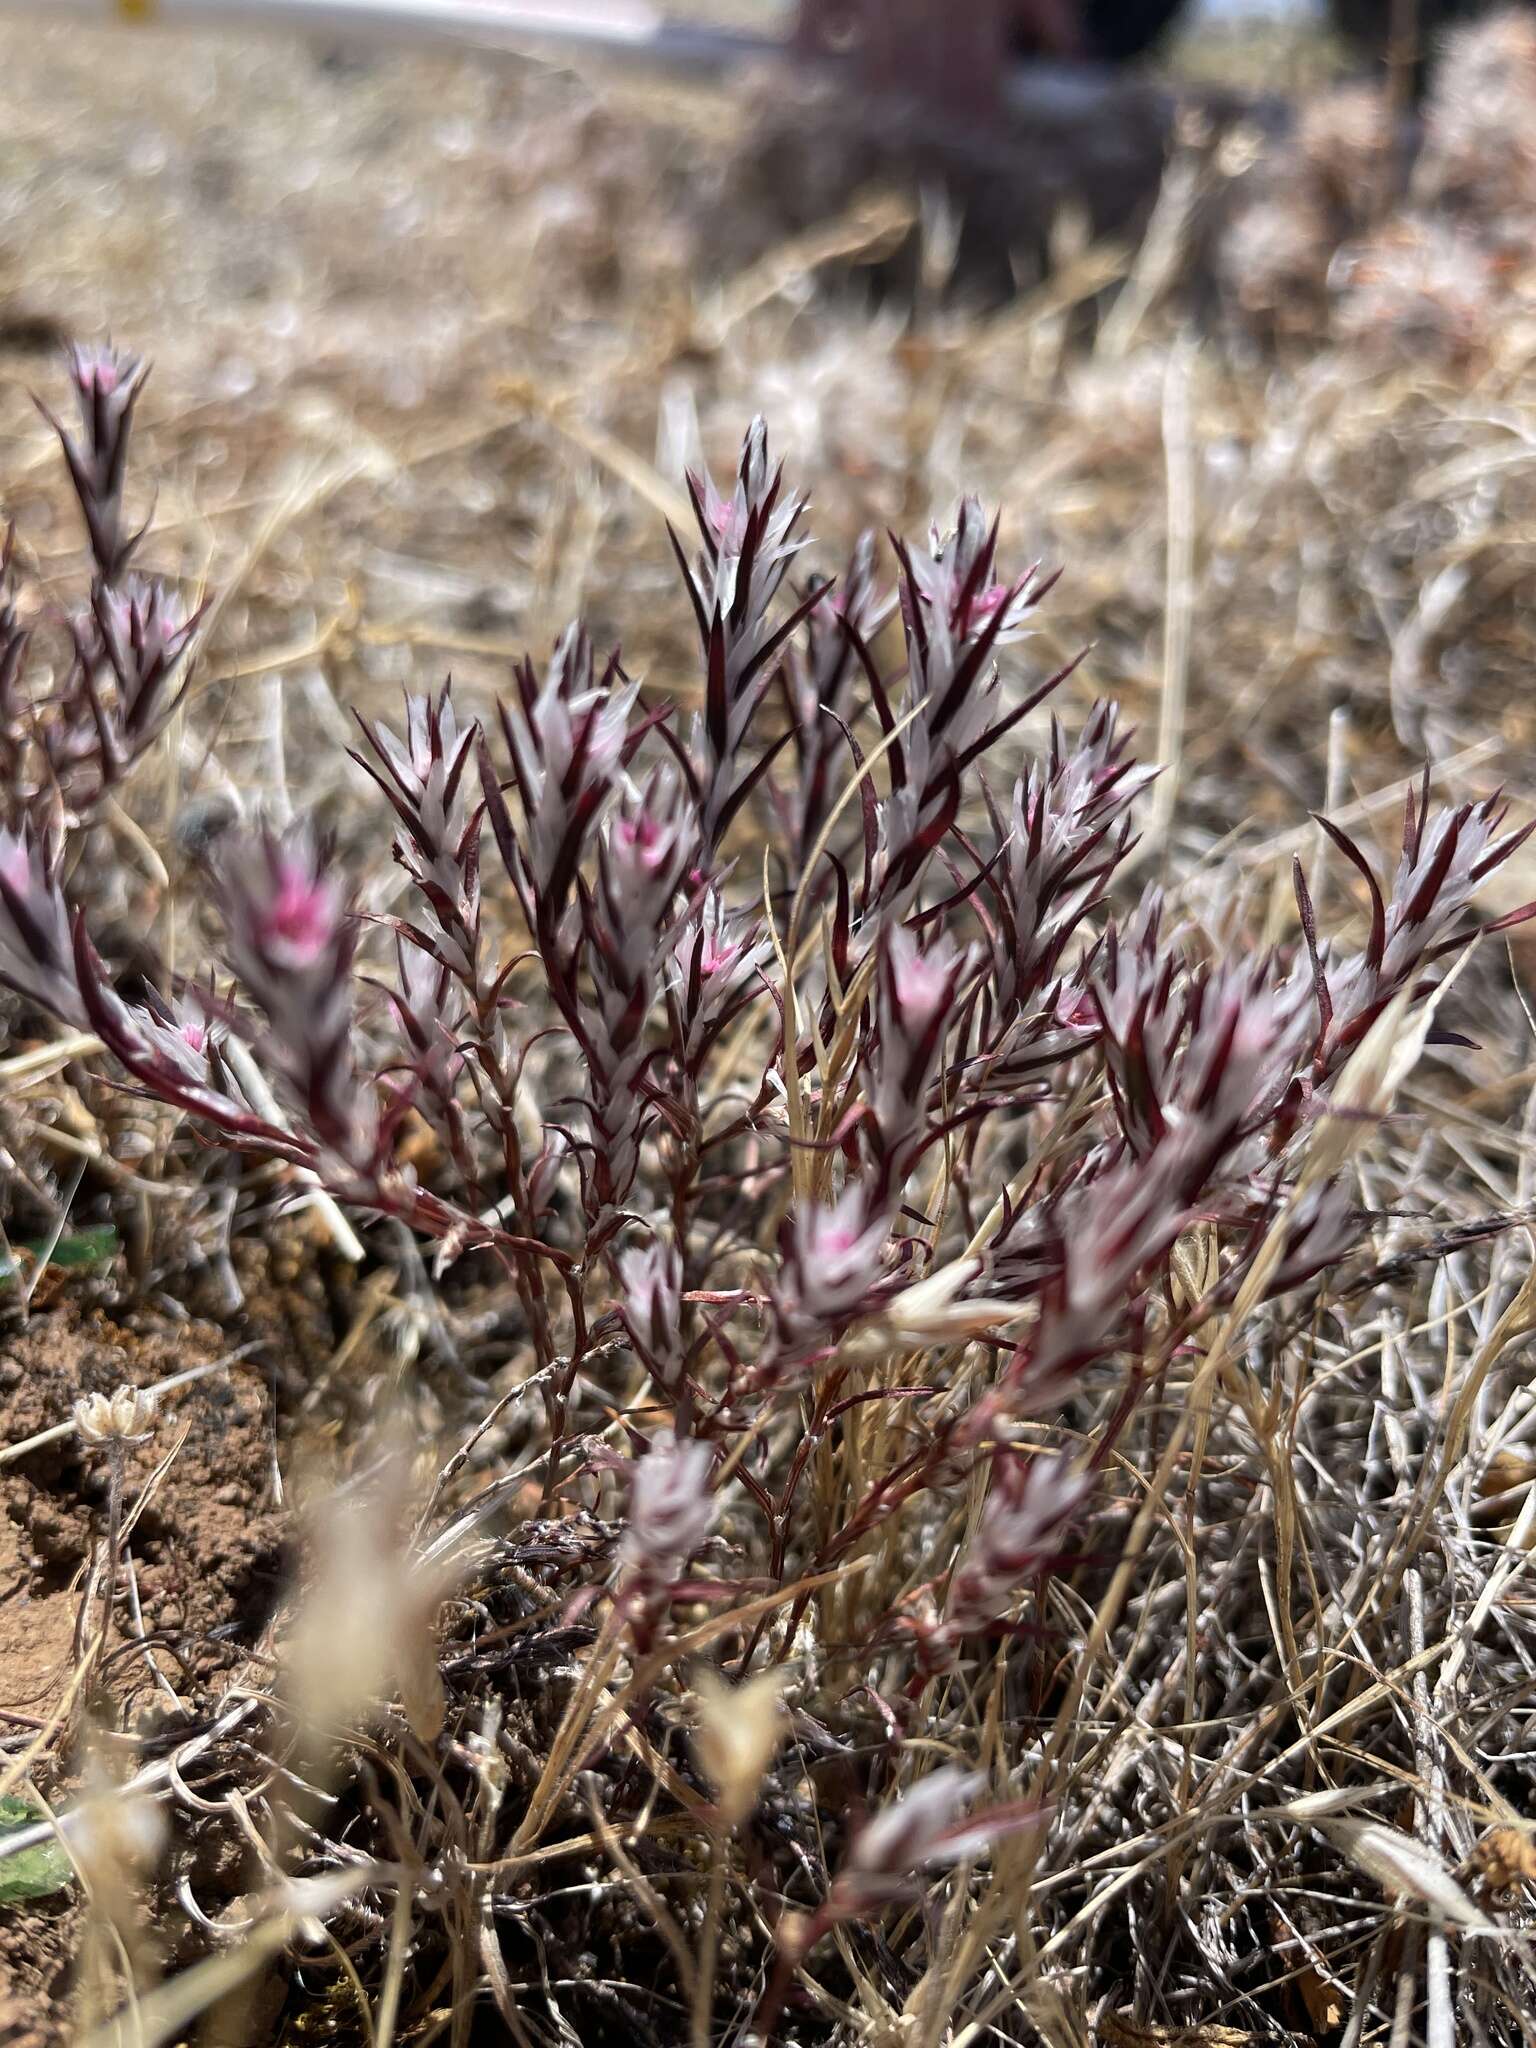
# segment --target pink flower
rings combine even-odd
[[[647,874],[653,875],[665,871],[673,853],[676,835],[655,816],[643,810],[636,815],[618,817],[612,830],[615,853]]]
[[[1091,993],[1076,981],[1063,984],[1057,995],[1053,1010],[1054,1021],[1063,1028],[1075,1032],[1090,1032],[1097,1029],[1099,1022],[1098,1008]]]
[[[915,1038],[938,1018],[952,998],[961,958],[952,942],[943,939],[926,954],[920,949],[917,938],[901,927],[892,932],[888,944],[889,971],[888,982],[890,1007],[907,1035]]]
[[[929,1096],[951,1014],[973,957],[943,937],[925,953],[914,935],[898,925],[890,929],[883,944],[876,986],[876,1032],[863,1051],[873,1140],[891,1187],[900,1188],[922,1148]]]
[[[676,1245],[668,1238],[653,1238],[648,1244],[623,1251],[616,1261],[623,1298],[622,1315],[637,1352],[662,1387],[674,1389],[681,1374],[683,1359],[681,1324],[682,1263]]]
[[[746,530],[747,508],[741,497],[727,498],[720,494],[711,482],[705,482],[705,515],[708,528],[725,552],[739,554]]]
[[[340,886],[325,875],[327,856],[306,826],[299,826],[280,840],[269,834],[235,843],[221,863],[221,887],[231,962],[248,995],[264,1010],[269,1028],[262,1046],[309,1129],[351,1158],[361,1158],[373,1144],[374,1118],[372,1100],[358,1085],[352,1049],[352,931]]]
[[[79,433],[71,433],[49,413],[50,422],[58,433],[87,529],[99,575],[110,583],[122,573],[138,538],[123,531],[122,492],[133,412],[148,371],[139,359],[112,349],[92,346],[71,349],[68,360],[79,416]]]
[[[0,830],[0,979],[42,1008],[74,1026],[85,1020],[75,973],[68,912],[49,851],[26,832],[19,836]]]
[[[665,1429],[654,1438],[646,1455],[637,1462],[632,1480],[629,1524],[621,1544],[620,1557],[643,1585],[662,1592],[680,1580],[692,1555],[708,1537],[717,1513],[717,1500],[708,1487],[715,1459],[709,1446],[695,1440],[678,1441]]]
[[[1029,1811],[1016,1806],[964,1820],[961,1812],[986,1783],[983,1775],[945,1764],[871,1818],[856,1837],[824,1908],[827,1919],[862,1917],[905,1895],[914,1876],[926,1869],[971,1860],[983,1852],[995,1838],[1031,1817]]]
[[[993,1481],[968,1550],[951,1583],[942,1633],[949,1644],[986,1626],[1005,1612],[1022,1582],[1057,1554],[1062,1530],[1092,1490],[1093,1477],[1060,1457],[1009,1458],[995,1462]]]
[[[992,584],[977,593],[971,600],[972,617],[980,621],[985,621],[1009,603],[1017,593],[1012,585]]]
[[[787,1358],[794,1358],[835,1339],[852,1320],[875,1307],[889,1284],[886,1250],[890,1234],[890,1215],[875,1204],[867,1185],[853,1180],[832,1205],[814,1205],[796,1213],[790,1226],[784,1266],[773,1293],[778,1343]]]
[[[868,1192],[862,1184],[853,1181],[831,1207],[814,1207],[796,1226],[796,1247],[806,1298],[816,1303],[825,1315],[840,1306],[852,1306],[880,1275],[890,1226],[884,1214],[871,1217]]]
[[[598,907],[602,914],[604,950],[626,983],[650,973],[669,913],[696,846],[696,823],[685,792],[675,775],[660,769],[606,823],[599,849]]]
[[[0,838],[0,880],[7,889],[20,893],[28,890],[32,881],[32,857],[26,844],[18,837],[7,834]]]
[[[121,353],[109,345],[83,344],[73,350],[71,358],[72,371],[83,394],[113,395],[121,383],[138,368],[135,358]]]
[[[284,864],[278,871],[278,885],[270,905],[258,924],[262,940],[273,956],[292,968],[301,969],[315,964],[335,938],[340,907],[334,889],[295,866]]]
[[[741,956],[744,947],[739,943],[720,942],[707,936],[699,957],[699,968],[701,976],[706,980],[727,972]]]

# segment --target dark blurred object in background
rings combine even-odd
[[[1336,29],[1348,42],[1361,51],[1377,57],[1385,56],[1398,35],[1405,37],[1411,54],[1422,63],[1432,55],[1432,46],[1438,34],[1448,26],[1494,10],[1489,0],[1406,0],[1329,0],[1329,14]]]
[[[1044,6],[1037,0],[1024,0],[1014,8],[1011,41],[1016,54],[1024,56],[1064,54],[1060,45],[1050,41],[1051,25],[1047,17],[1059,11],[1068,17],[1075,45],[1066,52],[1099,62],[1121,63],[1145,54],[1186,9],[1186,0],[1075,0],[1051,0]]]
[[[976,85],[1007,59],[1083,60],[1116,64],[1144,54],[1187,7],[1187,0],[972,0],[958,9],[946,0],[802,0],[797,43],[815,51],[857,54],[869,70],[885,71],[909,89],[921,75],[930,79],[943,97],[959,98],[958,83],[967,77]]]
[[[803,48],[857,54],[867,70],[911,89],[919,78],[926,81],[926,96],[955,101],[966,99],[967,81],[973,97],[1004,60],[1081,60],[1113,66],[1130,62],[1152,51],[1166,32],[1195,12],[1192,0],[973,0],[959,9],[944,0],[802,0],[797,39]],[[1422,72],[1443,29],[1489,11],[1496,0],[1324,0],[1334,29],[1358,52],[1379,60],[1397,49]]]

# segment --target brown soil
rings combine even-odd
[[[264,1367],[253,1356],[165,1396],[154,1436],[128,1454],[124,1511],[138,1514],[129,1541],[146,1633],[161,1669],[183,1697],[205,1689],[238,1657],[270,1610],[279,1574],[279,1524],[272,1508],[272,1421]],[[44,1718],[57,1707],[73,1667],[74,1632],[85,1568],[103,1529],[107,1488],[106,1460],[71,1435],[28,1454],[0,1471],[0,1708]],[[128,1383],[141,1388],[229,1354],[227,1338],[210,1324],[169,1325],[135,1313],[120,1319],[67,1302],[7,1339],[0,1351],[0,1433],[11,1444],[67,1418],[74,1400]],[[120,1638],[107,1651],[112,1690],[126,1711],[155,1691],[169,1708],[169,1698],[151,1677],[147,1652],[127,1650]],[[151,1486],[157,1463],[169,1466]]]
[[[63,2016],[79,1911],[73,1894],[62,1894],[56,1902],[43,1902],[29,1911],[0,1917],[0,2042],[7,2048],[51,2048],[64,2037]]]
[[[273,1505],[273,1420],[266,1365],[257,1353],[164,1396],[153,1438],[128,1454],[124,1514],[135,1517],[127,1543],[142,1613],[145,1644],[131,1643],[129,1608],[122,1602],[102,1672],[118,1726],[180,1719],[169,1692],[151,1673],[150,1658],[189,1710],[219,1691],[260,1632],[280,1587],[282,1520]],[[73,1707],[77,1624],[93,1549],[102,1538],[106,1512],[106,1461],[72,1434],[0,1467],[0,1731],[22,1743],[31,1727]],[[229,1355],[234,1346],[216,1326],[136,1312],[118,1315],[71,1298],[0,1337],[0,1441],[12,1445],[67,1418],[75,1399],[128,1383],[140,1388]],[[0,2043],[41,2048],[61,2037],[78,1911],[73,1893],[0,1916]]]

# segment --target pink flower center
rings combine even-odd
[[[672,853],[675,835],[665,824],[646,813],[641,813],[636,819],[619,823],[615,835],[625,853],[643,871],[652,875],[663,874]]]
[[[994,584],[977,592],[971,599],[966,625],[973,631],[988,624],[999,612],[1005,610],[1015,595],[1014,587],[1006,584]]]
[[[299,869],[289,868],[283,872],[276,895],[261,927],[265,942],[282,947],[299,965],[312,964],[328,946],[335,930],[330,890]]]
[[[1086,992],[1064,992],[1056,1006],[1056,1022],[1064,1027],[1078,1029],[1092,1028],[1098,1024],[1099,1018],[1097,1007],[1091,995]]]
[[[746,523],[746,508],[739,508],[734,499],[716,498],[707,508],[707,519],[722,547],[730,554],[739,551],[745,535]]]
[[[946,965],[921,956],[915,956],[901,965],[896,980],[896,996],[901,1008],[917,1017],[925,1019],[935,1014],[945,998],[949,984],[949,975]]]
[[[0,857],[0,875],[10,890],[17,895],[22,895],[30,891],[32,880],[31,864],[24,845],[18,842],[5,850]]]

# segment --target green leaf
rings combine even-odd
[[[0,1860],[0,1910],[54,1894],[73,1882],[74,1870],[62,1845],[55,1837]],[[42,1810],[19,1798],[0,1798],[0,1851],[8,1838],[48,1819]]]
[[[53,1251],[49,1263],[54,1266],[64,1268],[90,1267],[110,1263],[118,1251],[118,1234],[114,1226],[108,1224],[88,1227],[62,1236]],[[40,1255],[43,1247],[40,1242],[33,1250]]]
[[[108,1264],[116,1257],[119,1247],[118,1232],[109,1224],[89,1227],[61,1236],[48,1259],[49,1265],[62,1269],[92,1269]],[[15,1261],[0,1247],[0,1292],[8,1286],[15,1273]],[[48,1249],[48,1239],[25,1241],[15,1248],[35,1261],[41,1258]]]

